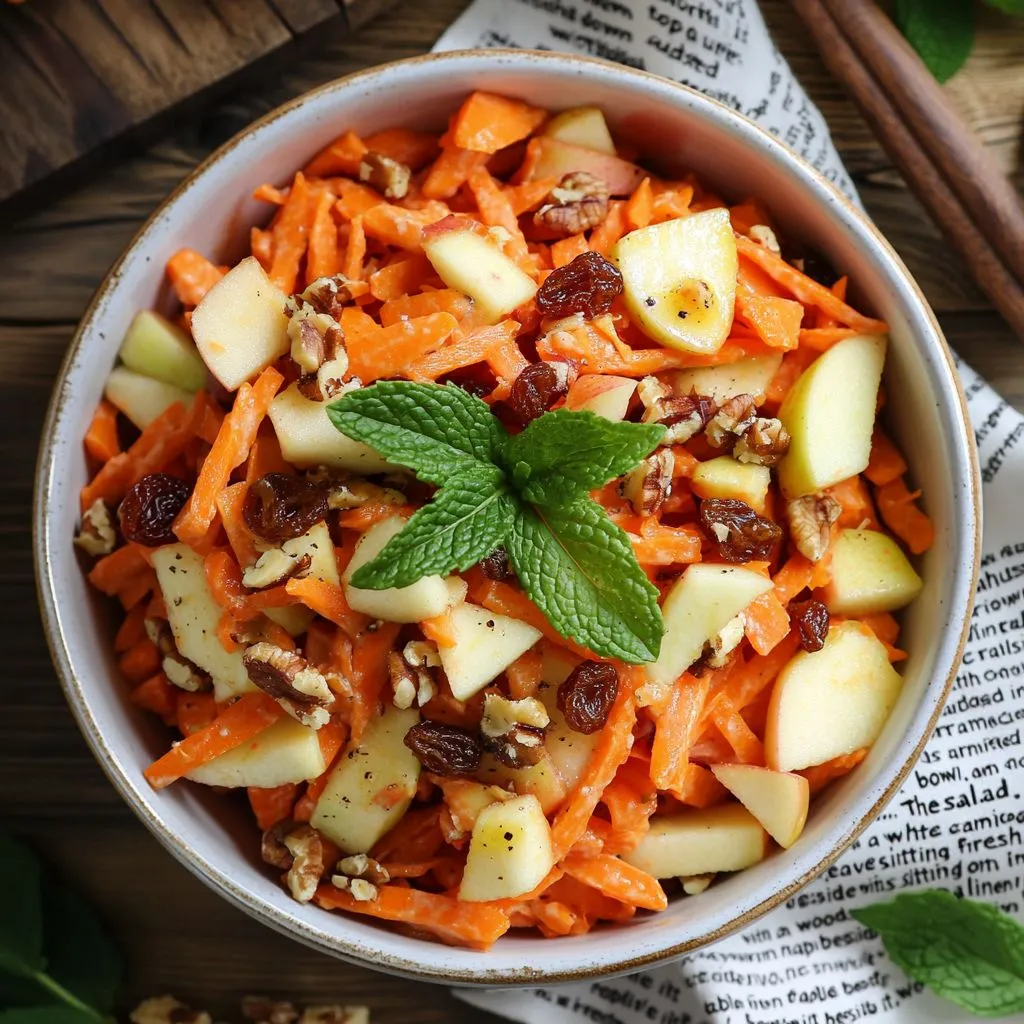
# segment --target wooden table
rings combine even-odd
[[[168,856],[130,814],[93,761],[65,706],[49,660],[35,605],[29,515],[37,439],[58,364],[91,292],[148,213],[201,158],[253,118],[312,86],[361,67],[425,52],[465,5],[467,0],[408,0],[392,14],[374,22],[353,38],[326,38],[285,75],[218,101],[146,152],[126,155],[0,234],[0,401],[5,417],[0,463],[0,593],[2,649],[7,651],[0,716],[0,819],[34,842],[50,863],[102,909],[129,959],[125,1007],[148,995],[169,991],[231,1019],[238,1019],[237,1002],[244,994],[268,992],[300,1002],[369,1002],[377,1024],[496,1020],[460,1005],[443,990],[389,978],[312,953],[251,921],[209,891]],[[856,111],[827,73],[784,0],[764,0],[763,7],[781,48],[830,122],[838,145],[870,212],[907,261],[938,313],[952,346],[1019,407],[1024,406],[1024,348],[985,300],[905,187]],[[979,42],[967,68],[949,86],[958,104],[1003,164],[1021,184],[1021,124],[1024,113],[1024,25],[980,6]]]

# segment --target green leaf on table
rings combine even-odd
[[[328,416],[339,432],[368,445],[389,461],[413,470],[421,480],[441,485],[456,475],[492,466],[497,462],[507,437],[504,429],[484,402],[452,384],[442,386],[404,381],[385,381],[350,392],[327,407]]]
[[[517,505],[500,470],[491,465],[490,472],[482,470],[449,479],[431,502],[418,510],[404,527],[373,560],[359,567],[350,580],[358,588],[379,589],[407,586],[428,575],[445,575],[454,570],[466,570],[488,555],[503,542],[511,526]]]
[[[655,448],[664,435],[665,427],[656,424],[616,423],[589,412],[558,410],[544,415],[530,423],[523,432],[509,439],[505,451],[506,464],[521,495],[527,501],[546,506],[568,504],[632,469]]]
[[[0,1012],[0,1024],[88,1024],[93,1024],[102,1019],[99,1014],[92,1014],[68,1005],[55,1004],[39,1006],[14,1008]]]
[[[1011,15],[1020,16],[1024,16],[1024,0],[985,0],[988,6],[992,7]]]
[[[573,639],[598,655],[634,663],[653,662],[658,656],[664,627],[658,602],[658,591],[639,567],[627,535],[609,519],[603,508],[586,497],[570,505],[541,511],[524,506],[519,509],[506,547],[522,587],[560,634]]]
[[[938,81],[945,82],[961,68],[971,51],[974,40],[974,17],[972,0],[895,0],[895,20],[905,37]]]
[[[1024,1011],[1024,926],[990,904],[960,899],[942,889],[900,894],[892,902],[877,903],[851,911],[853,917],[879,934],[889,955],[908,975],[932,989],[936,994],[980,1017],[999,1017]]]
[[[34,854],[23,844],[0,830],[0,876],[7,880],[3,911],[0,915],[0,969],[17,975],[30,975],[44,966],[43,948],[43,924],[40,868]]]

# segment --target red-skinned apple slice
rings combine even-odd
[[[647,174],[643,169],[613,155],[545,136],[541,136],[531,141],[530,146],[536,154],[536,160],[530,175],[530,180],[549,178],[561,178],[568,174],[584,171],[604,181],[613,196],[631,194]]]
[[[637,386],[637,380],[613,375],[587,374],[579,377],[569,390],[565,400],[565,408],[571,411],[589,411],[612,421],[622,421],[625,417],[631,400]]]

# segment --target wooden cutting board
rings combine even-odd
[[[329,27],[354,30],[387,5],[389,0],[27,0],[17,3],[0,2],[0,203],[60,170],[68,177],[72,165],[106,145],[181,108],[182,104],[288,53],[303,36]]]

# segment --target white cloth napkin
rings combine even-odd
[[[1024,705],[1024,531],[1019,508],[1024,489],[1024,418],[964,364],[958,365],[981,458],[985,511],[982,567],[973,628],[954,691],[921,761],[881,817],[828,872],[789,902],[742,931],[678,963],[623,979],[542,989],[456,992],[461,999],[507,1017],[534,1024],[594,1021],[603,1024],[831,1024],[968,1021],[976,1019],[911,983],[845,910],[905,890],[939,887],[995,902],[1024,922],[1024,720],[1014,716]],[[435,49],[506,46],[574,51],[632,65],[690,85],[730,105],[775,133],[856,200],[856,195],[821,117],[772,43],[757,4],[751,0],[476,0],[440,39]],[[992,800],[963,808],[962,794],[990,791]]]

